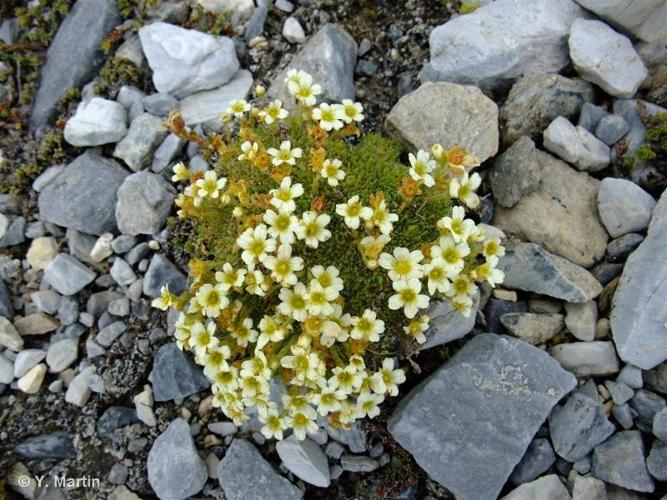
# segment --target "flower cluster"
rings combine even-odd
[[[297,106],[290,112],[280,100],[259,100],[259,108],[243,100],[232,101],[223,120],[227,131],[199,141],[217,167],[204,173],[193,173],[183,164],[174,166],[174,182],[189,181],[177,199],[179,218],[194,220],[190,288],[178,297],[166,287],[153,304],[162,309],[173,307],[181,311],[174,329],[179,348],[191,351],[212,383],[213,404],[238,424],[245,420],[250,407],[256,407],[265,437],[281,439],[290,431],[301,440],[318,429],[317,417],[328,417],[332,425],[346,426],[357,419],[376,416],[386,396],[396,396],[406,374],[396,364],[396,356],[426,341],[429,302],[448,299],[463,315],[470,315],[479,281],[493,286],[504,278],[496,266],[504,251],[498,240],[488,239],[460,205],[473,208],[480,203],[475,191],[481,179],[469,171],[479,163],[459,146],[446,150],[441,145],[409,155],[409,168],[397,162],[398,150],[391,141],[370,135],[361,140],[358,125],[364,118],[362,104],[351,101],[316,104],[322,90],[306,72],[291,70],[284,81]],[[183,128],[180,132],[191,139],[193,133]]]

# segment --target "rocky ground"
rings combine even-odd
[[[667,5],[664,1],[540,0],[453,1],[213,0],[182,1],[39,0],[29,3],[11,1],[1,7],[0,42],[0,464],[0,498],[295,498],[622,499],[661,498],[667,491],[667,231],[667,110]],[[399,397],[385,403],[381,416],[344,431],[325,424],[306,441],[266,442],[255,418],[239,429],[211,406],[207,379],[170,338],[174,318],[149,306],[165,282],[174,290],[185,286],[187,254],[176,243],[183,226],[168,223],[176,191],[169,181],[172,164],[183,159],[196,171],[209,168],[196,146],[168,133],[162,125],[172,109],[179,108],[189,127],[214,129],[231,99],[246,97],[260,83],[279,96],[283,71],[292,66],[312,73],[330,99],[355,98],[365,105],[365,130],[382,130],[412,150],[436,143],[466,145],[481,161],[483,203],[475,217],[503,238],[507,251],[500,264],[507,277],[501,288],[482,290],[475,315],[466,320],[444,303],[434,305],[428,340],[419,356],[400,362],[410,372]],[[78,485],[55,483],[65,477],[82,479]]]

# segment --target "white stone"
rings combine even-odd
[[[41,363],[34,367],[18,380],[17,385],[21,391],[27,394],[34,394],[38,392],[43,382],[48,367],[43,363]]]
[[[327,460],[326,456],[322,450],[314,441],[307,439],[300,441],[292,439],[285,439],[276,443],[276,450],[286,468],[291,472],[304,481],[319,487],[326,488],[331,484],[331,479]]]
[[[0,316],[0,346],[3,346],[15,352],[20,351],[23,346],[24,341],[12,322],[3,316]]]
[[[14,366],[13,362],[5,357],[4,355],[0,354],[0,384],[10,384],[14,379]]]
[[[71,381],[65,395],[65,401],[76,406],[83,407],[88,401],[92,392],[89,386],[90,381],[96,370],[94,366],[90,366],[74,377]]]
[[[505,496],[500,499],[502,500],[571,500],[571,497],[567,489],[556,474],[550,474],[530,482],[522,484]]]
[[[652,212],[656,204],[655,198],[634,183],[624,179],[608,177],[601,181],[597,199],[597,205],[600,219],[611,236],[615,238],[631,232],[639,232],[644,230],[649,224]]]
[[[140,40],[149,65],[153,71],[153,82],[158,91],[180,98],[196,92],[215,88],[228,82],[239,69],[239,63],[234,42],[229,37],[216,37],[194,30],[188,30],[166,23],[158,22],[142,27],[139,31]]]
[[[295,17],[291,16],[286,19],[286,20],[283,26],[282,35],[291,43],[300,44],[304,43],[306,38],[305,33],[301,25]]]
[[[578,19],[573,23],[569,41],[570,56],[575,68],[582,78],[599,86],[610,95],[621,98],[631,98],[649,73],[628,38],[616,32],[601,21]]]
[[[197,4],[198,4],[207,11],[217,14],[221,14],[225,13],[230,14],[232,23],[234,25],[241,21],[247,20],[251,15],[255,7],[253,0],[196,0]]]
[[[605,168],[610,163],[610,148],[583,127],[573,125],[567,118],[560,116],[553,120],[549,126],[544,132],[544,147],[566,161],[576,166],[578,170],[597,171]]]
[[[103,233],[98,239],[95,243],[89,254],[90,258],[95,262],[101,262],[108,257],[112,255],[113,251],[111,247],[111,243],[115,236],[111,233]]]
[[[65,338],[51,344],[47,352],[46,362],[49,367],[51,372],[58,373],[63,371],[75,362],[78,356],[78,344],[77,340],[69,338]]]
[[[36,271],[45,269],[48,265],[58,254],[58,245],[54,237],[38,237],[33,240],[26,254],[26,258],[32,269]]]
[[[642,40],[649,42],[662,43],[667,43],[667,3],[663,0],[576,0],[581,6],[591,11],[620,29],[631,33]]]
[[[64,137],[67,142],[78,147],[95,146],[117,142],[123,138],[127,132],[127,114],[125,108],[117,102],[97,97],[80,103],[74,116],[67,121],[64,131]]]
[[[0,238],[4,237],[6,233],[9,226],[9,220],[6,215],[0,213]]]
[[[14,362],[14,377],[19,378],[26,374],[27,372],[39,363],[46,357],[46,352],[41,349],[25,349],[18,353]]]

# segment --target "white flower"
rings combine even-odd
[[[196,293],[196,299],[199,305],[206,316],[213,318],[217,317],[219,314],[221,309],[225,309],[229,305],[230,301],[226,295],[226,291],[224,287],[219,284],[215,286],[208,284],[203,284]]]
[[[344,286],[343,280],[339,276],[339,270],[334,266],[329,266],[325,269],[322,265],[315,265],[311,270],[311,274],[314,280],[315,280],[329,293],[331,290],[333,298],[329,300],[334,300],[338,297],[339,292],[343,290]]]
[[[294,234],[298,226],[298,218],[290,212],[283,209],[279,210],[278,213],[268,209],[263,216],[263,221],[269,226],[268,230],[270,235],[275,239],[279,239],[281,243],[293,244],[295,240]]]
[[[307,380],[317,380],[321,366],[321,362],[317,354],[299,345],[293,345],[290,349],[291,354],[283,357],[280,363],[283,368],[288,368],[294,372],[294,376],[293,380],[298,383],[302,383]],[[298,404],[298,400],[292,399],[293,402]]]
[[[385,201],[383,199],[374,210],[370,220],[374,226],[378,227],[383,234],[389,234],[393,228],[393,222],[398,221],[398,215],[390,213],[387,209]]]
[[[313,106],[316,102],[316,96],[322,93],[322,87],[318,84],[313,84],[311,75],[304,72],[300,71],[288,82],[288,91],[294,96],[296,100],[308,106]],[[290,79],[289,73],[287,78]]]
[[[313,280],[309,283],[308,292],[308,296],[309,310],[310,314],[315,315],[330,316],[333,312],[333,308],[330,302],[337,298],[338,292],[331,288],[324,288],[317,280]]]
[[[253,329],[253,323],[251,318],[245,318],[240,325],[238,325],[230,330],[230,334],[236,341],[239,346],[243,347],[247,347],[248,344],[256,341],[258,337],[258,332]]]
[[[416,157],[411,152],[409,155],[409,160],[411,167],[409,173],[413,180],[423,182],[425,186],[430,187],[436,184],[431,174],[431,173],[435,167],[435,161],[430,159],[429,153],[423,150],[419,150]]]
[[[215,274],[215,278],[218,283],[220,283],[221,287],[226,291],[232,288],[237,288],[241,287],[244,281],[246,270],[242,269],[234,269],[230,263],[224,263],[221,271],[217,271]]]
[[[267,228],[263,223],[256,227],[246,229],[237,239],[237,243],[243,251],[241,257],[246,264],[250,265],[257,261],[261,262],[266,258],[267,254],[274,251],[276,247],[276,240],[267,237]]]
[[[318,248],[320,242],[327,241],[331,236],[331,232],[325,228],[330,223],[330,216],[324,213],[319,215],[313,211],[307,211],[302,214],[302,219],[296,231],[297,237],[302,240],[304,240],[306,245],[313,248]]]
[[[270,439],[274,438],[278,440],[283,440],[283,431],[289,426],[286,418],[281,416],[274,406],[267,406],[258,408],[259,418],[260,422],[264,424],[261,428],[261,433],[266,439]]]
[[[505,249],[498,238],[492,238],[485,241],[483,245],[483,255],[488,259],[492,257],[500,257],[505,255]]]
[[[411,336],[420,344],[426,343],[426,336],[423,334],[429,329],[429,317],[427,314],[423,314],[411,320],[408,326],[404,327],[404,331]]]
[[[465,212],[464,207],[456,206],[452,208],[452,217],[446,216],[438,221],[438,228],[449,231],[449,232],[456,242],[466,241],[475,228],[475,223],[470,219],[465,219]]]
[[[215,199],[219,197],[219,192],[226,186],[227,179],[223,177],[218,179],[215,171],[208,171],[204,173],[204,177],[196,181],[195,184],[198,189],[197,192],[197,196],[202,198],[207,196]]]
[[[470,296],[465,296],[457,295],[451,299],[451,303],[453,308],[465,317],[470,317],[472,311],[473,301]]]
[[[319,126],[326,131],[338,130],[344,126],[343,120],[345,115],[342,106],[335,104],[322,103],[316,108],[312,109],[312,116],[313,120],[319,121]]]
[[[214,350],[218,348],[219,341],[215,336],[215,323],[210,321],[206,327],[201,323],[197,322],[190,329],[191,334],[190,341],[190,345],[197,356],[204,356],[208,350]]]
[[[264,120],[266,124],[271,124],[278,120],[282,120],[286,118],[289,114],[287,110],[282,107],[282,100],[276,99],[269,104],[266,110],[259,111],[259,116]]]
[[[449,274],[442,259],[435,259],[424,266],[424,272],[428,280],[428,290],[430,295],[434,295],[436,291],[440,293],[447,293],[450,288],[450,283],[448,279]]]
[[[333,376],[329,379],[328,383],[330,387],[341,390],[347,394],[351,394],[353,392],[359,387],[362,378],[361,373],[352,367],[348,366],[344,368],[337,367],[332,370]]]
[[[297,283],[292,289],[288,288],[282,288],[279,294],[281,302],[278,306],[278,311],[286,316],[294,318],[296,321],[303,322],[306,320],[308,313],[308,308],[307,291],[305,285],[301,283]]]
[[[470,176],[465,172],[460,179],[453,179],[450,184],[450,196],[458,199],[470,208],[478,207],[480,200],[475,191],[481,183],[481,177],[476,172]]]
[[[410,319],[415,316],[419,309],[425,309],[429,304],[429,296],[418,293],[421,291],[421,284],[418,279],[415,278],[408,280],[393,281],[392,286],[397,293],[389,298],[388,305],[390,309],[395,310],[403,308],[405,316]]]
[[[460,274],[452,280],[450,292],[449,291],[450,296],[458,297],[471,296],[477,292],[478,288],[469,276],[465,274]]]
[[[378,342],[380,339],[379,335],[384,332],[385,328],[384,321],[377,319],[376,312],[366,309],[361,317],[353,318],[353,327],[349,335],[354,339],[361,340],[366,340],[370,342]]]
[[[452,278],[458,275],[463,269],[465,264],[464,259],[470,252],[470,248],[465,241],[456,242],[453,236],[448,235],[440,238],[438,245],[431,247],[431,257],[432,261],[439,261],[443,266],[447,277]]]
[[[359,201],[359,196],[355,195],[349,199],[346,203],[336,205],[336,213],[344,218],[344,221],[347,226],[352,229],[357,229],[360,223],[360,219],[369,220],[373,214],[373,210],[369,207],[364,207]]]
[[[318,392],[314,393],[312,397],[312,402],[317,406],[319,415],[326,416],[327,414],[339,411],[341,407],[341,401],[346,399],[346,394],[342,391],[331,388],[324,384],[323,385]]]
[[[284,163],[291,165],[295,165],[296,159],[302,157],[302,149],[297,147],[293,148],[292,149],[290,140],[281,141],[280,149],[270,148],[266,151],[273,157],[272,162],[273,165],[278,166]]]
[[[272,278],[283,287],[294,286],[297,282],[297,278],[295,273],[303,269],[303,258],[296,256],[292,258],[292,247],[288,244],[281,244],[278,249],[276,256],[269,255],[264,259],[263,264],[271,273]]]
[[[260,269],[255,269],[254,264],[250,266],[249,265],[247,274],[245,277],[245,291],[252,295],[265,296],[267,288],[266,280],[263,274]]]
[[[280,210],[293,213],[296,208],[296,204],[294,200],[304,194],[304,190],[302,185],[298,183],[292,185],[292,181],[290,177],[284,177],[282,180],[279,188],[271,190],[272,198],[270,202],[273,206]]]
[[[241,161],[247,160],[248,161],[253,161],[255,158],[259,150],[259,146],[257,142],[246,141],[242,143],[241,148],[242,154],[238,155],[238,160]]]
[[[379,404],[385,399],[381,395],[365,392],[358,397],[357,400],[356,409],[359,417],[362,418],[366,416],[373,418],[380,414]]]
[[[342,163],[339,159],[326,159],[323,163],[323,165],[320,171],[321,176],[326,179],[328,184],[333,187],[337,186],[345,177],[346,176],[345,172],[341,169]]]
[[[353,121],[361,122],[364,118],[363,111],[363,107],[361,103],[351,101],[350,99],[343,99],[342,104],[343,112],[343,116],[342,118],[345,123],[350,123]]]
[[[257,342],[257,348],[260,349],[270,342],[278,342],[284,339],[287,333],[286,328],[272,317],[265,315],[259,323],[260,335]]]
[[[176,182],[188,179],[190,176],[190,171],[182,161],[173,166],[173,170],[174,174],[171,178],[173,182]]]
[[[486,281],[492,288],[503,282],[505,275],[503,271],[495,268],[497,261],[497,257],[490,257],[489,260],[475,268],[476,279]]]
[[[233,115],[238,118],[242,117],[244,113],[250,110],[251,108],[250,104],[243,99],[237,100],[232,100],[229,105],[226,111],[227,114]]]
[[[303,440],[306,438],[306,434],[315,434],[318,430],[318,426],[316,422],[317,415],[310,405],[300,410],[293,412],[288,421],[293,430],[294,436],[299,440]]]
[[[403,383],[406,379],[404,371],[399,368],[395,368],[395,361],[391,358],[385,358],[383,361],[382,368],[378,373],[382,385],[387,393],[392,396],[397,396],[399,391],[398,389],[398,385]]]
[[[290,69],[287,74],[286,78],[283,80],[286,84],[291,95],[295,95],[297,92],[302,81],[308,74],[302,70]]]
[[[401,247],[396,247],[393,251],[393,256],[385,252],[381,254],[378,260],[379,265],[388,271],[389,278],[393,281],[400,280],[407,280],[413,278],[421,278],[423,275],[423,269],[420,263],[423,259],[423,255],[421,251],[417,250],[410,252],[407,248]]]
[[[174,297],[169,290],[167,283],[166,285],[162,286],[160,292],[160,296],[154,299],[151,303],[152,307],[165,311],[172,305]]]

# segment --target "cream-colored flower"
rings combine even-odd
[[[320,368],[320,360],[316,352],[311,352],[307,349],[298,345],[293,345],[290,349],[291,354],[283,357],[280,362],[282,367],[292,370],[294,374],[293,380],[301,384],[307,380],[313,381],[318,379]]]
[[[493,257],[501,257],[505,255],[505,249],[498,238],[491,238],[484,241],[483,248],[483,254],[487,259]]]
[[[379,335],[383,333],[385,329],[385,322],[377,318],[376,312],[366,309],[361,317],[357,317],[353,318],[353,327],[349,335],[354,339],[359,340],[365,340],[371,342],[378,342],[380,339]]]
[[[470,253],[470,249],[466,242],[462,241],[458,243],[454,240],[453,236],[448,235],[440,238],[437,245],[431,247],[431,257],[432,261],[439,261],[443,264],[447,278],[452,278],[458,275],[463,269],[465,264],[464,259]]]
[[[293,244],[295,240],[295,233],[298,226],[298,218],[291,212],[289,212],[284,209],[278,211],[277,213],[269,209],[263,214],[263,220],[268,226],[269,233],[273,238],[277,239],[282,243]]]
[[[387,392],[390,396],[397,396],[399,391],[398,385],[403,383],[406,379],[404,371],[399,368],[395,368],[395,364],[393,358],[385,358],[383,361],[382,367],[378,373],[380,381],[381,387],[385,387],[383,392]]]
[[[276,241],[268,236],[268,232],[267,228],[263,223],[256,227],[246,229],[237,239],[237,244],[243,251],[241,256],[244,262],[248,265],[258,262],[262,262],[266,258],[267,254],[274,251],[276,247]]]
[[[339,185],[339,181],[342,181],[346,176],[345,172],[341,169],[342,163],[339,159],[326,159],[323,163],[323,165],[320,171],[320,175],[327,180],[328,185],[334,187]]]
[[[241,144],[241,148],[242,154],[239,155],[238,158],[239,161],[253,161],[256,157],[259,151],[259,146],[257,142],[246,141]]]
[[[365,392],[358,397],[356,407],[357,411],[357,415],[361,418],[368,416],[370,418],[376,417],[380,412],[379,404],[383,402],[384,398],[383,396],[376,394]]]
[[[314,280],[316,280],[328,294],[330,293],[333,298],[329,300],[334,300],[338,297],[339,292],[343,290],[344,286],[343,280],[339,276],[339,270],[334,266],[329,266],[325,269],[322,265],[317,265],[311,268],[311,274]]]
[[[249,103],[243,99],[238,99],[236,100],[232,100],[227,108],[226,113],[230,115],[234,115],[237,118],[241,118],[246,112],[250,111],[251,107]]]
[[[409,280],[403,280],[395,281],[391,284],[396,293],[389,298],[388,307],[393,310],[403,309],[405,316],[409,319],[413,318],[417,313],[419,309],[424,309],[428,307],[430,300],[428,295],[420,294],[421,288],[421,284],[418,279],[414,278]]]
[[[386,234],[382,234],[376,237],[372,236],[365,237],[358,243],[366,260],[367,267],[372,270],[377,268],[378,264],[377,260],[384,247],[390,242],[390,237]]]
[[[243,285],[246,274],[246,269],[236,269],[229,263],[224,263],[221,271],[217,271],[215,274],[215,280],[219,283],[223,290],[227,291],[233,288],[239,288]]]
[[[300,322],[304,322],[308,315],[308,306],[307,291],[305,285],[301,283],[297,283],[293,288],[282,288],[279,294],[281,302],[278,306],[278,311],[287,316],[291,317]]]
[[[476,208],[481,201],[475,191],[481,183],[481,177],[476,172],[470,176],[466,173],[459,179],[453,179],[450,184],[450,196],[463,202],[468,208]]]
[[[259,116],[265,121],[265,123],[270,125],[276,121],[284,120],[289,114],[287,110],[282,107],[282,100],[276,99],[269,104],[266,109],[259,112]]]
[[[245,291],[252,295],[264,297],[268,288],[266,281],[268,280],[260,270],[255,268],[254,264],[249,266],[245,279]]]
[[[227,293],[225,289],[222,285],[218,284],[214,286],[210,284],[204,284],[199,289],[195,297],[203,313],[210,318],[215,318],[220,314],[220,310],[227,308],[230,302],[226,294]]]
[[[409,326],[404,327],[404,331],[409,335],[413,337],[420,345],[426,342],[426,336],[423,334],[429,329],[429,317],[427,314],[423,314],[410,321]]]
[[[200,322],[196,322],[190,329],[191,336],[190,337],[190,346],[196,354],[200,356],[206,353],[207,350],[217,349],[219,341],[215,336],[215,323],[210,321],[206,327]]]
[[[274,207],[281,211],[290,213],[295,211],[296,207],[295,199],[303,195],[304,191],[303,186],[298,183],[292,185],[292,179],[288,177],[283,178],[279,187],[270,191],[272,198],[270,202]]]
[[[345,115],[341,105],[322,103],[320,105],[312,110],[312,116],[313,120],[318,121],[321,128],[327,131],[338,130],[344,126],[343,120]]]
[[[334,311],[331,303],[339,294],[331,288],[325,288],[316,280],[312,280],[309,285],[308,290],[308,294],[309,314],[316,315],[329,316]]]
[[[419,182],[423,182],[426,187],[432,187],[435,183],[431,173],[435,167],[435,161],[430,159],[429,153],[420,149],[416,156],[410,152],[409,157],[410,166],[409,173],[412,179]]]
[[[168,283],[167,285],[162,286],[160,292],[160,296],[154,299],[151,303],[152,307],[165,311],[174,303],[174,296],[169,290]]]
[[[177,182],[189,179],[191,175],[191,173],[187,167],[183,162],[179,162],[173,167],[172,172],[173,170],[174,174],[171,178],[173,182]]]
[[[365,207],[360,203],[358,194],[349,199],[345,204],[336,204],[336,213],[344,218],[344,221],[347,226],[352,229],[357,229],[360,224],[360,219],[369,220],[373,214],[373,210],[369,207]]]
[[[307,211],[302,214],[302,219],[296,229],[296,234],[299,239],[304,241],[307,246],[314,248],[318,248],[320,242],[327,241],[331,236],[331,232],[326,227],[330,221],[330,217],[327,213],[318,214],[313,211]]]
[[[270,255],[264,259],[263,264],[267,269],[271,271],[271,277],[283,287],[294,286],[297,282],[297,277],[295,273],[303,270],[303,258],[296,256],[292,257],[292,247],[288,244],[281,244],[278,249],[276,256]]]
[[[273,317],[265,315],[259,323],[260,334],[257,343],[257,347],[260,349],[270,342],[278,342],[282,340],[287,336],[287,328],[279,322]]]
[[[383,199],[375,208],[371,217],[370,222],[384,234],[389,234],[393,229],[393,223],[398,221],[398,215],[390,212],[386,207],[386,203]]]
[[[484,263],[476,267],[474,271],[477,280],[482,280],[487,282],[492,288],[504,281],[505,276],[504,272],[496,268],[495,266],[497,262],[497,257],[490,257],[494,260],[488,260]]]
[[[470,296],[456,295],[451,300],[452,307],[466,318],[470,316],[472,312],[473,301]]]
[[[281,142],[279,149],[274,148],[270,148],[267,150],[268,154],[272,156],[272,165],[278,166],[284,163],[290,165],[295,165],[297,159],[302,157],[302,149],[297,147],[293,148],[291,146],[291,141],[286,140]]]
[[[476,224],[470,219],[465,219],[465,210],[459,206],[453,207],[451,216],[446,216],[438,221],[438,227],[442,230],[449,232],[456,242],[466,241],[474,229]]]
[[[208,197],[215,199],[219,197],[220,191],[226,186],[227,179],[223,177],[218,179],[216,172],[211,170],[204,173],[204,177],[196,181],[195,184],[197,188],[197,196],[201,198]]]
[[[355,369],[349,366],[345,367],[346,368],[337,367],[332,370],[333,375],[328,381],[329,387],[342,391],[346,394],[351,394],[359,387],[361,380],[361,374]]]
[[[421,278],[423,275],[423,268],[420,264],[423,258],[422,252],[418,250],[410,251],[406,248],[402,247],[396,247],[393,251],[393,255],[385,252],[381,254],[378,260],[379,265],[388,271],[389,278],[393,281],[400,280],[407,280],[413,278]]]
[[[353,121],[360,122],[364,119],[363,111],[363,107],[361,103],[353,101],[349,99],[343,99],[342,104],[343,114],[342,118],[345,123],[352,123]]]
[[[291,70],[287,76],[288,91],[294,96],[296,100],[307,106],[313,106],[316,102],[316,96],[322,94],[322,87],[318,84],[314,84],[313,81],[312,76],[302,71],[296,71],[290,75]]]
[[[283,433],[288,427],[288,419],[280,414],[273,404],[269,406],[260,408],[258,413],[259,419],[263,425],[260,430],[262,434],[266,439],[270,439],[274,438],[278,440],[283,440]]]
[[[449,294],[455,297],[472,296],[477,292],[478,288],[473,281],[468,275],[464,274],[460,274],[452,280],[451,287]]]
[[[293,430],[293,435],[299,440],[304,440],[307,434],[315,434],[318,430],[318,426],[316,422],[317,414],[313,408],[309,406],[292,413],[288,420],[290,426]]]
[[[318,413],[323,416],[340,410],[341,406],[340,402],[346,399],[347,395],[343,391],[334,389],[327,386],[324,382],[319,390],[312,395],[312,403],[316,405]]]
[[[224,345],[219,345],[214,349],[209,349],[198,359],[198,363],[204,366],[204,374],[211,380],[221,371],[225,371],[229,370],[229,366],[227,362],[231,355],[231,352],[228,346]]]
[[[236,340],[237,344],[242,347],[247,347],[249,343],[252,343],[256,341],[258,337],[258,333],[253,327],[253,321],[249,318],[245,318],[241,323],[230,329],[230,333],[232,337]]]
[[[450,288],[450,283],[448,279],[449,274],[442,259],[435,259],[424,266],[424,272],[428,280],[427,285],[428,291],[430,295],[434,295],[436,291],[440,293],[447,293]]]

